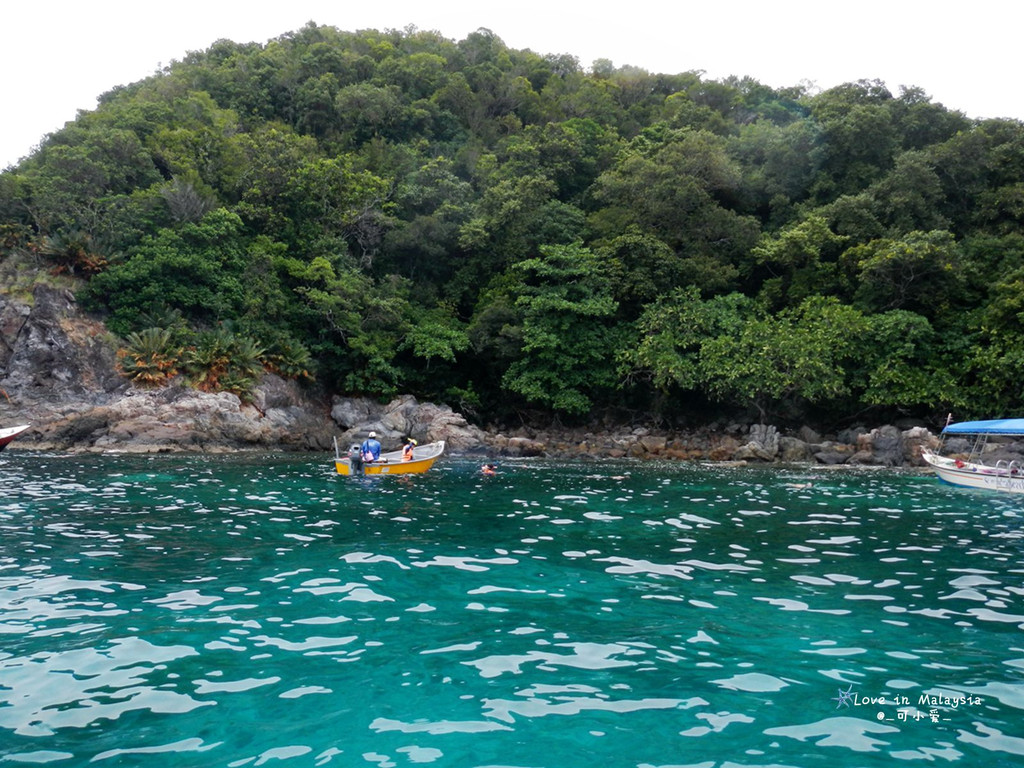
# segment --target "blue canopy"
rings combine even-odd
[[[1019,418],[1015,419],[1005,419],[961,422],[949,425],[943,430],[943,434],[954,434],[958,435],[969,434],[1004,435],[1024,435],[1024,419]]]

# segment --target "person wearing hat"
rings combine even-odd
[[[381,451],[381,443],[376,439],[376,435],[375,431],[370,431],[367,438],[363,443],[361,447],[361,452],[363,457],[363,461],[368,463],[379,460]]]
[[[402,461],[411,461],[413,458],[414,450],[417,444],[416,440],[410,437],[403,448]]]

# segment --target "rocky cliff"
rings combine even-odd
[[[15,449],[151,452],[263,449],[325,451],[331,449],[335,436],[344,442],[361,440],[367,430],[376,429],[393,448],[408,434],[422,441],[446,439],[453,450],[484,450],[485,434],[445,406],[417,403],[413,397],[402,397],[385,406],[368,399],[331,399],[274,375],[265,375],[247,402],[230,393],[203,393],[180,383],[158,389],[138,389],[119,375],[115,367],[117,342],[101,323],[80,313],[71,290],[40,284],[18,294],[0,294],[0,427],[26,423],[33,426],[11,446]]]
[[[118,375],[115,366],[117,343],[101,323],[79,313],[72,291],[39,284],[23,295],[0,294],[0,426],[27,423],[33,426],[12,448],[150,451],[188,450],[209,451],[255,447],[309,450],[326,450],[336,431],[330,418],[328,405],[276,376],[265,376],[249,404],[230,394],[207,394],[179,385],[156,390],[140,390]]]

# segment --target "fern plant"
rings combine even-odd
[[[156,387],[164,384],[179,373],[178,367],[182,351],[180,347],[175,346],[173,333],[169,329],[157,328],[150,328],[129,334],[126,340],[126,346],[117,351],[117,368],[120,373],[137,384],[147,387]]]
[[[234,334],[223,326],[214,330],[206,331],[199,334],[194,345],[187,350],[186,366],[192,382],[198,389],[209,392],[230,391],[242,398],[250,393],[263,369],[263,348],[251,338]]]

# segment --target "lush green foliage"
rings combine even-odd
[[[0,254],[19,249],[36,254],[42,267],[82,279],[81,300],[126,339],[121,368],[139,383],[158,384],[179,373],[203,388],[246,392],[264,367],[342,393],[416,393],[498,420],[529,412],[579,419],[623,406],[661,418],[712,418],[735,408],[769,417],[838,419],[873,409],[880,415],[1008,415],[1024,407],[1024,125],[1009,120],[972,121],[908,87],[895,96],[879,82],[862,81],[823,91],[769,88],[750,78],[708,81],[697,73],[655,74],[603,60],[584,70],[575,59],[509,49],[487,29],[456,42],[420,30],[352,33],[311,25],[262,45],[218,41],[148,79],[104,94],[98,107],[44,140],[35,154],[0,176]]]

